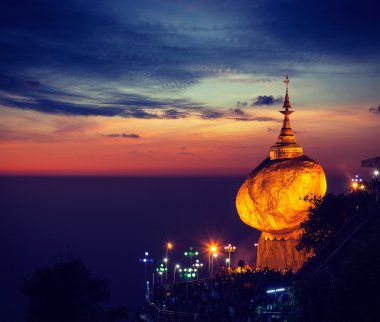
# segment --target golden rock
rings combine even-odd
[[[306,219],[308,208],[312,205],[303,198],[310,194],[322,196],[326,193],[326,178],[323,170],[320,164],[306,156],[301,156],[295,158],[274,160],[266,159],[250,174],[241,187],[237,195],[236,202],[237,211],[242,221],[248,225],[264,232],[275,234],[287,234],[299,228],[300,223]]]

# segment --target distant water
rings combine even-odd
[[[183,253],[190,245],[202,250],[201,242],[206,242],[210,238],[217,238],[221,241],[234,243],[238,248],[233,260],[243,258],[248,263],[255,263],[254,243],[258,240],[259,232],[243,224],[239,219],[235,209],[235,196],[245,177],[158,177],[146,178],[122,177],[0,177],[0,316],[2,321],[11,322],[18,322],[23,320],[26,303],[19,290],[23,278],[31,275],[36,266],[49,265],[58,261],[73,258],[82,258],[87,266],[95,275],[103,277],[109,281],[112,297],[109,305],[127,305],[132,313],[143,301],[143,267],[138,261],[146,250],[150,251],[157,262],[164,254],[164,243],[169,240],[175,244],[171,264],[177,262],[186,263]],[[339,178],[335,178],[329,185],[339,190]],[[207,268],[207,257],[203,259]]]

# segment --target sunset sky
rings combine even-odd
[[[313,1],[140,0],[136,1],[116,0],[104,1],[68,0],[64,1],[24,0],[4,0],[0,12],[0,174],[169,175],[217,175],[246,174],[269,155],[269,147],[276,142],[282,122],[281,108],[285,91],[283,80],[287,73],[290,79],[290,99],[295,112],[290,118],[298,142],[304,149],[305,154],[318,161],[329,173],[350,174],[360,168],[360,160],[380,155],[380,1],[370,0],[360,2],[351,0]]]

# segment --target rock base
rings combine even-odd
[[[258,242],[256,267],[260,267],[262,268],[266,267],[271,268],[278,270],[291,270],[295,272],[301,268],[303,264],[307,261],[308,257],[305,252],[299,252],[295,249],[298,242],[296,238],[283,238],[279,235],[274,239],[266,238],[265,234],[262,233]]]

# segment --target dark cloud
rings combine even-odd
[[[139,139],[140,137],[140,135],[132,133],[120,133],[122,134],[117,133],[114,133],[110,134],[102,134],[103,137],[116,138],[124,138]]]
[[[193,153],[189,152],[181,151],[176,154],[180,155],[193,155]]]
[[[270,117],[253,117],[252,119],[253,121],[264,122],[269,122],[274,121],[278,122],[278,119],[277,119]]]
[[[264,95],[262,96],[258,96],[251,101],[253,101],[252,106],[272,105],[283,103],[282,102],[283,98],[281,97],[279,97],[275,98],[275,97],[271,95],[269,96]]]
[[[239,101],[236,102],[236,107],[240,108],[238,107],[244,107],[248,106],[248,102],[244,101],[243,102]]]
[[[39,81],[37,80],[28,80],[27,83],[29,86],[34,87],[39,87],[41,85]]]
[[[239,108],[234,108],[236,109],[230,109],[230,110],[232,114],[241,116],[245,115],[245,114],[243,110]]]
[[[199,113],[205,119],[214,119],[226,114],[203,104],[184,100],[173,99],[172,94],[197,84],[205,78],[222,75],[261,75],[263,79],[288,72],[296,76],[301,67],[311,71],[316,66],[358,62],[379,66],[380,44],[377,40],[380,33],[379,1],[367,0],[363,3],[351,0],[312,1],[297,0],[261,1],[193,0],[191,12],[187,4],[179,2],[169,11],[162,3],[143,0],[138,2],[94,1],[3,0],[0,12],[0,85],[1,93],[7,106],[49,113],[134,117],[139,118],[183,118],[189,113]],[[262,96],[254,105],[268,105],[277,104],[277,98]],[[247,102],[240,102],[236,107],[245,107]],[[248,79],[237,77],[238,82]]]
[[[246,15],[253,14],[260,20],[260,27],[271,39],[276,41],[280,50],[286,51],[290,60],[296,57],[295,51],[311,54],[315,53],[314,59],[330,61],[332,57],[340,57],[346,60],[356,60],[360,57],[375,57],[379,55],[380,43],[376,40],[380,32],[380,21],[377,16],[380,11],[380,2],[376,0],[366,0],[359,4],[356,0],[336,0],[324,1],[312,0],[308,1],[298,0],[281,0],[277,1],[263,1],[257,5],[252,4]],[[279,26],[276,21],[282,21]]]
[[[208,110],[210,111],[206,111],[201,114],[201,118],[204,119],[216,119],[223,118],[224,116],[224,114],[220,112],[214,111]]]
[[[373,107],[369,108],[369,112],[373,113],[374,114],[378,114],[376,115],[380,114],[380,105],[376,107]]]
[[[170,109],[165,111],[164,112],[164,118],[173,119],[184,118],[188,116],[188,113],[179,111],[174,109]]]

